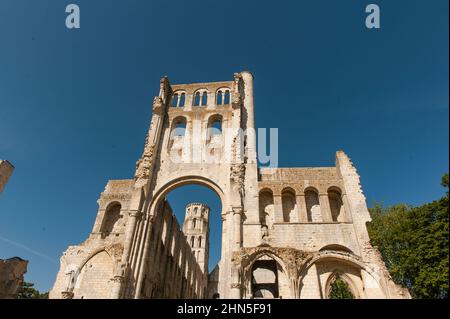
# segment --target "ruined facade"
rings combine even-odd
[[[346,283],[355,298],[409,298],[409,292],[393,283],[377,250],[370,245],[366,224],[370,218],[356,169],[344,151],[336,152],[336,166],[317,168],[258,168],[254,127],[253,76],[248,72],[235,73],[233,81],[179,85],[172,85],[166,76],[161,80],[159,94],[154,98],[152,117],[142,156],[136,164],[134,179],[109,182],[100,197],[97,218],[89,238],[82,244],[70,247],[61,257],[61,265],[49,298],[328,298],[334,281],[338,277]],[[204,185],[216,192],[222,202],[222,242],[220,263],[207,274],[209,209],[201,204],[188,205],[182,232],[165,197],[173,189],[188,184]]]
[[[0,194],[1,194],[5,186],[8,181],[14,170],[14,166],[9,162],[6,160],[1,160],[0,158]]]
[[[28,261],[22,259],[18,257],[14,257],[7,259],[0,259],[0,299],[15,299],[17,296],[18,290],[22,283],[24,279],[24,275],[27,270]]]

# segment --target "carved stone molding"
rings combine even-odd
[[[242,214],[243,212],[243,207],[241,206],[234,206],[236,207],[232,207],[232,210],[233,214]]]
[[[143,213],[139,211],[130,211],[129,213],[128,211],[129,217],[133,218],[137,218],[138,219],[142,217],[143,215]]]
[[[153,101],[153,111],[155,112],[159,112],[162,108],[163,104],[163,100],[160,97],[156,96]]]
[[[101,197],[101,200],[104,201],[123,200],[127,200],[131,199],[132,195],[130,194],[121,193],[117,194],[118,193],[113,194],[103,193]]]
[[[105,251],[117,261],[121,259],[123,252],[123,245],[119,243],[115,243],[117,244],[114,244],[105,248]]]
[[[73,299],[74,295],[75,294],[71,291],[65,291],[61,292],[61,295],[62,299]]]
[[[286,268],[290,276],[295,276],[296,274],[313,256],[312,254],[293,248],[281,247],[259,246],[260,247],[243,248],[233,253],[232,260],[234,265],[242,267],[245,271],[249,271],[249,267],[253,264],[254,261],[265,255],[273,256],[279,258]]]
[[[111,282],[116,283],[121,283],[125,282],[125,277],[123,276],[113,276],[115,277],[111,278]]]
[[[144,151],[141,158],[137,161],[136,165],[135,180],[137,181],[142,180],[146,180],[150,177],[152,161],[154,152],[155,146],[154,144],[150,144],[149,135],[147,135],[146,140],[146,145],[145,143]]]
[[[230,178],[233,183],[239,187],[239,190],[243,190],[244,186],[245,176],[245,164],[241,163],[237,163],[239,164],[232,164],[230,170]]]

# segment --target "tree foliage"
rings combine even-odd
[[[441,199],[418,207],[412,207],[402,204],[384,208],[380,204],[370,209],[372,222],[368,225],[368,229],[372,244],[378,247],[389,271],[394,281],[408,288],[413,298],[448,298],[449,277],[449,199],[448,194]],[[448,188],[448,173],[442,179],[441,185]]]
[[[33,283],[26,282],[24,281],[18,291],[18,295],[17,298],[20,299],[48,299],[48,292],[44,293],[40,293],[39,290],[35,289]]]
[[[329,299],[354,299],[354,297],[347,283],[338,276],[331,285],[330,288]]]

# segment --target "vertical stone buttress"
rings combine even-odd
[[[119,290],[113,298],[129,298],[133,297],[138,298],[142,284],[143,277],[139,276],[142,269],[147,262],[148,255],[142,255],[147,249],[149,245],[149,236],[151,229],[151,216],[146,212],[147,206],[151,201],[150,187],[153,180],[153,172],[155,168],[155,158],[161,146],[162,127],[166,116],[172,90],[168,79],[166,75],[160,81],[160,87],[159,94],[153,99],[153,111],[149,130],[147,134],[143,153],[140,159],[136,163],[134,191],[130,207],[130,215],[131,219],[127,226],[127,233],[124,250],[123,259],[127,261],[127,268],[128,283],[133,282],[137,279],[135,286],[131,285],[127,287],[124,293]]]
[[[372,278],[363,270],[362,277],[364,283],[366,298],[409,298],[410,296],[407,290],[395,284],[392,280],[377,249],[371,245],[367,229],[367,223],[371,221],[371,217],[366,203],[366,199],[363,193],[360,182],[360,177],[350,158],[342,151],[336,152],[336,167],[339,174],[342,178],[345,190],[343,197],[344,206],[351,211],[347,213],[352,221],[360,251],[360,255],[363,261],[371,266],[375,271],[373,272],[376,279],[384,292],[384,296],[380,294],[378,287],[372,283]]]

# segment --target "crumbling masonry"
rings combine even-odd
[[[134,179],[109,181],[98,202],[99,208],[94,226],[88,239],[80,245],[70,246],[61,258],[61,266],[49,298],[328,298],[332,284],[337,277],[344,280],[355,298],[409,298],[409,292],[393,283],[377,250],[370,245],[366,224],[370,219],[358,174],[349,157],[342,151],[336,152],[336,165],[332,167],[304,168],[257,168],[256,137],[251,132],[254,126],[253,77],[248,71],[234,74],[234,80],[224,82],[171,85],[167,77],[161,79],[159,94],[154,98],[151,122],[142,156],[138,161]],[[165,197],[172,189],[189,184],[204,185],[216,192],[222,202],[222,236],[221,261],[208,275],[207,262],[208,256],[209,208],[201,204],[188,205],[182,228],[177,221]],[[248,132],[246,136],[240,134],[241,130]]]

